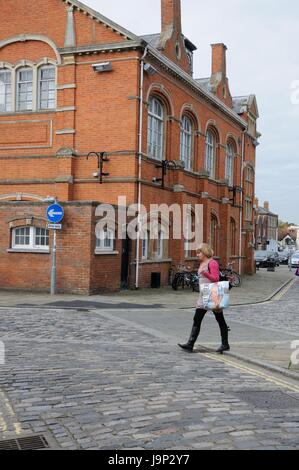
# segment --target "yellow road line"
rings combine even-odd
[[[297,279],[293,279],[291,283],[287,285],[284,289],[275,296],[272,300],[277,301],[281,300],[283,297],[283,296],[287,294],[288,292],[293,286],[296,283]]]
[[[218,362],[222,362],[244,372],[248,373],[252,375],[260,377],[269,382],[271,382],[281,387],[283,387],[292,391],[299,393],[299,386],[292,385],[288,382],[277,378],[272,375],[259,371],[255,370],[243,365],[240,365],[233,361],[229,359],[225,358],[221,356],[216,356],[210,353],[204,353],[204,356],[208,358]]]

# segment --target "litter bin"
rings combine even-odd
[[[151,288],[156,289],[160,288],[161,286],[161,273],[154,272],[152,273],[151,274]]]

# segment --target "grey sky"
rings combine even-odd
[[[291,87],[292,83],[299,80],[299,52],[298,48],[299,14],[299,2],[295,0],[252,0],[248,2],[241,0],[215,0],[208,2],[201,0],[182,0],[182,10],[183,32],[199,48],[195,55],[195,78],[210,76],[211,58],[210,43],[224,42],[228,46],[227,67],[232,95],[237,96],[253,93],[257,95],[260,114],[259,131],[263,134],[257,152],[257,185],[256,192],[261,204],[265,200],[270,200],[270,209],[279,215],[281,219],[299,224],[299,200],[298,196],[299,182],[299,140],[298,136],[299,116],[299,104],[292,104],[291,99],[292,91]],[[160,32],[160,0],[83,0],[83,2],[137,35]]]

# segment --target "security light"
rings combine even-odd
[[[94,64],[92,66],[95,72],[107,72],[112,71],[112,66],[111,62],[104,62],[100,63]]]

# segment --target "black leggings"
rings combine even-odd
[[[225,320],[223,313],[223,311],[218,311],[220,312],[213,312],[215,316],[216,321],[218,322],[221,333],[222,338],[227,339],[228,335],[228,327]],[[201,309],[197,309],[194,318],[194,326],[200,329],[203,319],[207,312],[207,310]]]

